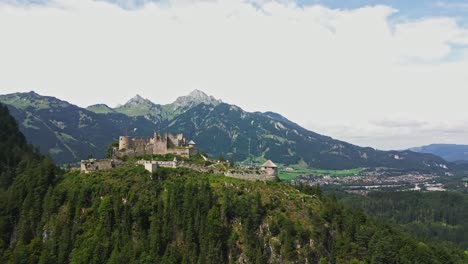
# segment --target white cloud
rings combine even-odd
[[[456,52],[454,45],[461,46],[468,44],[468,32],[453,18],[429,18],[390,23],[389,17],[399,11],[387,6],[378,6],[347,10],[339,10],[316,6],[298,7],[290,2],[256,1],[256,6],[244,1],[167,1],[163,4],[151,3],[134,10],[126,10],[106,2],[86,0],[57,0],[46,6],[24,7],[0,4],[0,93],[35,90],[40,93],[57,96],[83,106],[100,102],[112,105],[125,101],[136,93],[160,103],[166,103],[194,89],[201,89],[222,99],[250,110],[275,111],[320,132],[356,143],[383,148],[391,148],[405,144],[410,146],[428,143],[429,138],[415,138],[408,142],[409,136],[415,128],[398,129],[402,134],[371,124],[376,120],[413,120],[430,124],[457,124],[466,119],[466,70],[468,66],[468,56],[446,59]],[[354,127],[353,131],[342,133],[333,128],[339,126]],[[468,137],[452,136],[460,143],[468,143]],[[393,141],[377,140],[385,135],[395,137]]]
[[[460,9],[464,10],[468,10],[468,3],[464,2],[449,2],[439,1],[434,5],[440,8],[451,9],[455,9],[460,10]]]
[[[449,55],[453,50],[452,45],[468,45],[468,31],[459,27],[454,19],[450,18],[432,18],[419,21],[413,21],[396,25],[394,34],[398,49],[401,53],[402,56],[417,58],[425,60],[440,60]]]
[[[421,127],[427,124],[428,123],[416,120],[412,120],[399,119],[395,120],[371,120],[370,123],[376,126],[386,128],[408,128]]]

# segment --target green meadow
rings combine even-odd
[[[337,177],[342,176],[350,176],[360,174],[364,169],[360,168],[341,170],[325,170],[309,168],[305,168],[300,166],[291,166],[287,167],[283,166],[279,166],[279,170],[278,175],[279,179],[284,181],[293,180],[300,175],[328,175]],[[294,170],[286,170],[286,168],[291,168]]]

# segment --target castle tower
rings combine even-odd
[[[178,145],[179,147],[181,146],[185,146],[185,139],[182,133],[178,133],[180,134],[177,134]]]
[[[166,136],[168,144],[168,147],[177,147],[184,146],[181,143],[183,136],[182,134],[172,135],[174,134],[168,133],[167,132]]]
[[[190,140],[188,144],[189,148],[195,148],[196,147],[196,143],[192,140]]]
[[[159,132],[155,132],[153,150],[153,154],[162,155],[167,154],[168,145],[167,138],[167,134],[164,135],[164,137],[161,137],[161,135]]]
[[[120,136],[119,139],[119,150],[127,149],[127,150],[131,148],[132,147],[131,142],[131,138],[127,136]]]
[[[159,131],[155,131],[154,134],[154,140],[157,141],[161,141],[163,139],[160,132]]]
[[[261,169],[267,173],[268,175],[277,177],[277,172],[278,168],[276,164],[275,164],[270,160],[269,160],[263,164]]]

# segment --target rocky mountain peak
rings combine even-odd
[[[123,105],[112,109],[117,112],[125,114],[131,116],[142,116],[154,122],[159,121],[161,117],[161,112],[162,110],[160,105],[154,103],[148,99],[144,98],[138,94],[132,98]]]
[[[147,104],[154,104],[149,100],[144,98],[138,94],[125,103],[126,106],[135,106]]]
[[[174,103],[175,107],[183,107],[197,105],[202,103],[207,104],[211,104],[216,105],[222,103],[222,101],[213,97],[208,95],[202,91],[197,89],[196,89],[192,91],[192,92],[185,96],[178,97]]]
[[[188,97],[190,97],[196,99],[200,99],[205,100],[210,98],[207,94],[200,90],[196,89],[194,90],[193,91],[189,93]]]
[[[25,93],[30,96],[38,97],[41,96],[34,91],[29,91],[31,92]]]

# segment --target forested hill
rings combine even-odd
[[[261,157],[285,164],[305,164],[312,168],[331,169],[346,169],[362,167],[388,167],[406,170],[429,171],[446,171],[451,169],[452,164],[435,155],[408,151],[381,151],[371,148],[361,147],[310,131],[276,113],[247,112],[237,106],[228,104],[207,95],[200,91],[195,91],[188,95],[180,97],[172,104],[159,105],[137,95],[122,106],[114,108],[101,104],[92,106],[85,109],[53,97],[43,96],[33,92],[0,95],[0,102],[7,104],[28,140],[39,147],[43,153],[52,156],[59,164],[76,162],[89,156],[104,157],[108,144],[118,140],[119,135],[140,136],[150,137],[155,130],[163,130],[176,133],[183,133],[187,138],[195,141],[200,150],[215,158],[221,155],[230,160],[239,161],[254,157]]]
[[[23,134],[19,131],[17,123],[13,117],[9,113],[8,108],[4,105],[0,104],[0,189],[6,189],[14,182],[17,177],[22,179],[23,175],[22,172],[42,163],[45,167],[49,167],[52,163],[51,159],[46,159],[32,146],[27,144],[26,140]]]
[[[40,153],[27,143],[23,135],[18,129],[18,125],[9,112],[6,106],[0,104],[0,263],[35,263],[35,259],[30,257],[30,253],[26,248],[33,250],[40,250],[40,240],[36,240],[40,235],[40,229],[36,228],[42,216],[42,206],[44,197],[49,189],[52,189],[57,180],[57,169],[51,159],[43,157]]]
[[[11,128],[10,132],[18,137],[19,158],[13,162],[3,162],[2,173],[8,168],[10,182],[0,187],[0,263],[281,263],[468,263],[467,255],[461,250],[421,242],[392,228],[370,219],[360,210],[349,210],[335,200],[324,197],[319,189],[308,187],[295,187],[279,183],[252,182],[228,178],[220,175],[204,174],[185,169],[160,169],[152,176],[142,168],[132,166],[89,174],[81,174],[77,172],[60,173],[50,161],[36,154],[26,145],[4,107],[0,113],[1,124]]]
[[[5,187],[9,185],[13,179],[16,166],[19,162],[21,158],[27,151],[27,145],[24,136],[20,133],[15,119],[11,116],[9,114],[8,108],[5,106],[0,104],[0,186]]]
[[[468,193],[449,192],[372,192],[367,197],[338,193],[337,195],[343,203],[356,208],[363,208],[370,215],[386,221],[399,225],[403,229],[421,239],[447,243],[449,242],[464,248],[468,250]]]

